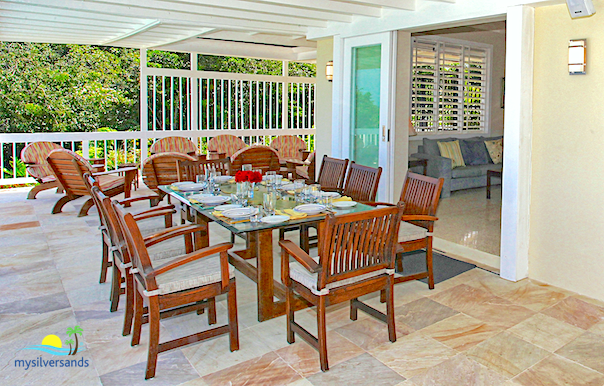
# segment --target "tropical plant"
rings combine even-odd
[[[27,173],[27,166],[21,159],[12,157],[9,163],[11,169],[3,168],[4,178],[13,178],[26,177]]]
[[[72,345],[74,342],[73,338],[65,341],[65,344],[69,344],[70,348],[69,354],[67,355],[71,355],[72,351]]]
[[[83,329],[79,326],[77,325],[72,328],[67,328],[67,335],[71,337],[73,335],[75,338],[75,347],[73,353],[70,355],[74,355],[77,354],[79,344],[78,337],[77,335],[83,333]]]

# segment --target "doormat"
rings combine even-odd
[[[434,279],[435,283],[439,283],[445,281],[462,273],[470,270],[476,267],[475,265],[454,259],[438,253],[433,252],[433,259]],[[405,276],[426,271],[425,254],[427,253],[423,251],[415,251],[402,254],[403,262],[403,271]],[[429,280],[425,278],[420,280],[425,283]]]

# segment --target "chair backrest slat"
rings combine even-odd
[[[280,166],[278,153],[275,150],[267,146],[259,145],[255,145],[240,150],[231,156],[231,173],[233,174],[240,170],[244,164],[251,164],[254,169],[260,169],[263,174],[269,171],[279,171]]]
[[[381,167],[376,168],[360,165],[352,161],[346,178],[346,182],[343,188],[342,193],[356,201],[363,201],[368,202],[375,201],[382,171]]]
[[[207,147],[208,153],[213,153],[222,155],[224,157],[230,157],[238,151],[246,147],[247,147],[246,143],[240,138],[236,136],[228,134],[223,134],[211,138],[208,142]]]
[[[85,173],[93,173],[92,167],[88,161],[73,151],[61,148],[51,151],[48,156],[47,160],[55,175],[63,187],[67,196],[72,198],[76,196],[88,195],[88,190],[84,184],[83,177]]]
[[[208,169],[212,168],[223,175],[231,175],[231,165],[230,158],[221,158],[219,159],[201,159],[193,161],[189,160],[180,160],[177,162],[178,166],[178,181],[195,181],[197,175],[203,175]]]
[[[159,191],[158,186],[171,184],[179,181],[178,176],[178,161],[195,161],[197,158],[181,153],[172,152],[168,153],[161,153],[150,156],[143,162],[142,173],[144,183],[157,194]]]
[[[340,191],[343,187],[344,182],[349,162],[349,159],[340,159],[329,157],[324,154],[317,182],[321,185],[322,190],[331,191]]]
[[[54,175],[54,173],[47,161],[47,157],[51,151],[62,148],[60,145],[53,142],[43,141],[39,141],[37,142],[32,142],[23,148],[20,155],[20,159],[27,164],[34,164],[38,166],[28,166],[27,169],[28,173],[33,177],[39,180],[44,177]]]
[[[196,145],[193,141],[188,138],[176,136],[170,136],[159,139],[151,146],[149,150],[151,154],[156,154],[169,152],[173,152],[191,155],[195,155],[198,149]]]
[[[404,203],[400,203],[394,207],[381,208],[363,212],[334,216],[329,214],[322,228],[321,241],[319,248],[320,264],[323,268],[319,276],[318,289],[324,288],[328,283],[383,269],[393,268],[399,227],[403,212]]]
[[[270,143],[270,147],[276,150],[278,154],[280,159],[294,159],[303,160],[303,152],[307,150],[307,146],[305,142],[302,138],[292,135],[279,135]]]

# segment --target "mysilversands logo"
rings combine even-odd
[[[67,332],[68,337],[74,337],[74,339],[67,339],[64,344],[69,344],[69,348],[63,347],[63,343],[57,335],[52,334],[45,336],[40,345],[36,345],[24,348],[24,350],[35,350],[44,352],[56,356],[72,356],[77,354],[79,346],[78,334],[82,334],[83,330],[79,325],[72,328],[67,328]],[[26,370],[37,367],[89,367],[89,360],[83,358],[77,359],[53,359],[47,360],[40,356],[38,358],[29,360],[23,359],[15,359],[15,367],[20,367]]]

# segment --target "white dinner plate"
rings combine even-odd
[[[281,185],[280,189],[288,191],[289,190],[294,190],[295,188],[294,184],[292,183],[288,183],[290,184]]]
[[[333,206],[340,209],[344,209],[353,207],[357,205],[357,202],[353,201],[337,201],[333,203]]]
[[[220,205],[215,207],[214,209],[217,211],[225,211],[231,209],[241,208],[243,206],[240,204],[227,204],[223,205]]]
[[[226,183],[227,182],[234,178],[235,177],[229,176],[216,176],[215,179],[216,182],[220,184]]]
[[[294,210],[301,213],[305,213],[309,215],[312,215],[317,214],[325,210],[325,206],[324,205],[316,204],[304,204],[295,207]]]
[[[274,224],[283,222],[287,221],[291,218],[290,217],[285,215],[274,215],[270,216],[266,216],[261,219],[262,223]]]
[[[190,181],[186,181],[182,182],[176,182],[171,185],[177,187],[179,188],[187,185],[194,184],[194,182]]]
[[[253,207],[244,207],[246,208],[242,208],[230,209],[222,212],[223,217],[224,216],[235,220],[248,218],[253,215],[258,213],[258,209]]]
[[[341,197],[341,195],[339,193],[335,192],[321,192],[321,195],[324,197],[333,197],[335,199]]]
[[[211,196],[207,197],[202,197],[198,199],[198,201],[205,205],[217,205],[222,204],[230,200],[230,197],[224,196]]]
[[[199,191],[203,190],[206,186],[206,184],[204,183],[193,183],[184,185],[177,187],[182,191]]]
[[[263,175],[262,178],[263,181],[267,181],[269,178],[269,176],[267,175]],[[275,175],[275,177],[279,178],[278,177],[284,178],[283,177],[283,175]]]

